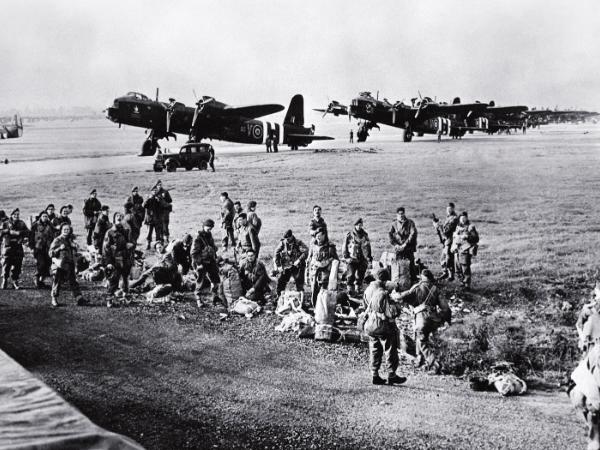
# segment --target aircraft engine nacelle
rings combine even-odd
[[[479,117],[477,120],[477,126],[478,128],[486,130],[489,129],[489,121],[487,118],[483,117]]]

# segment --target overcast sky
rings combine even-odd
[[[534,106],[600,108],[600,1],[577,1],[426,1],[341,1],[219,0],[211,1],[55,0],[51,1],[19,0],[4,4],[1,37],[0,109],[33,107],[86,106],[102,109],[116,96],[135,89],[153,97],[158,85],[163,100],[172,95],[185,103],[193,104],[192,90],[235,105],[258,103],[287,103],[294,93],[304,93],[309,108],[327,104],[328,97],[346,103],[361,90],[376,92],[392,101],[412,98],[417,92],[448,101],[458,95],[465,101],[494,99],[497,104],[523,104]]]

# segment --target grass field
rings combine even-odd
[[[404,145],[394,131],[384,131],[359,149],[333,140],[321,153],[308,150],[267,155],[256,149],[215,142],[217,172],[153,173],[150,158],[135,158],[144,135],[138,130],[122,130],[96,123],[34,127],[21,140],[1,142],[0,155],[14,162],[1,168],[0,209],[18,207],[29,216],[50,202],[75,204],[75,232],[84,232],[80,207],[93,186],[100,200],[116,210],[136,184],[144,194],[160,177],[173,196],[172,235],[194,232],[205,217],[218,218],[220,191],[244,203],[254,198],[264,225],[261,234],[266,264],[284,230],[291,228],[305,240],[312,204],[320,204],[337,248],[357,217],[363,217],[377,256],[387,248],[387,233],[396,208],[402,204],[419,229],[418,256],[436,270],[440,248],[429,218],[432,211],[441,216],[448,201],[455,201],[458,211],[467,210],[481,237],[480,251],[473,267],[473,292],[465,295],[454,286],[445,287],[446,295],[460,298],[468,310],[446,334],[469,339],[470,326],[486,321],[493,329],[489,332],[493,351],[483,357],[529,356],[530,374],[553,380],[570,365],[575,355],[544,352],[556,344],[552,336],[560,335],[572,343],[574,313],[566,310],[565,302],[577,311],[597,272],[599,184],[599,128],[594,126],[549,127],[523,135],[495,137],[469,136],[461,141],[418,141]],[[48,293],[29,289],[1,292],[0,346],[102,426],[125,434],[151,448],[379,448],[385,445],[407,448],[582,448],[583,428],[561,393],[539,393],[514,400],[469,391],[466,382],[450,376],[431,378],[404,367],[411,376],[405,387],[379,389],[370,385],[365,347],[307,342],[274,332],[275,318],[268,316],[219,322],[215,312],[197,311],[192,303],[159,308],[139,306],[108,311],[101,307],[49,309]],[[102,302],[102,290],[84,283],[84,292],[98,307]],[[476,367],[479,361],[467,361],[455,371]],[[505,333],[514,324],[520,332]],[[24,285],[33,287],[29,276]],[[469,358],[459,352],[454,358]]]

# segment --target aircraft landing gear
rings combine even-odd
[[[408,128],[403,130],[403,141],[406,142],[411,142],[413,135],[412,129]]]

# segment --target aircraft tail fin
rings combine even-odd
[[[302,94],[295,94],[292,98],[287,112],[284,121],[284,125],[289,125],[304,126],[304,102]]]

